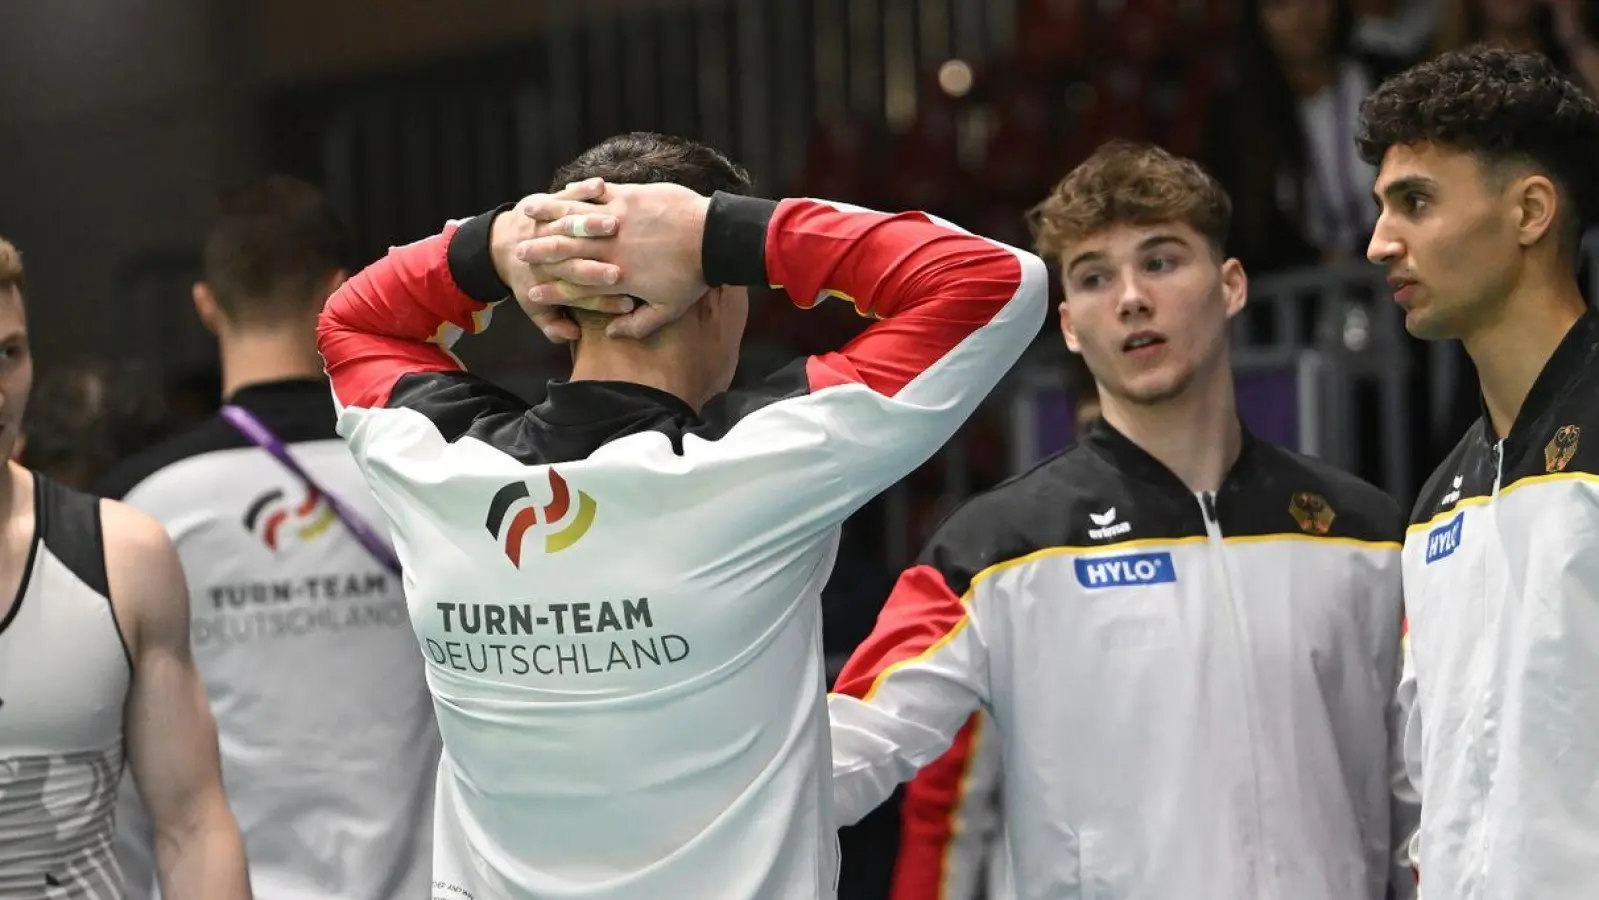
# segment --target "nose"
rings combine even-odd
[[[1367,250],[1367,259],[1374,264],[1386,265],[1402,257],[1404,250],[1402,242],[1390,233],[1389,229],[1385,226],[1386,216],[1381,216],[1375,226]]]
[[[1135,271],[1124,277],[1121,282],[1123,288],[1117,300],[1117,317],[1124,320],[1131,318],[1150,315],[1152,307],[1142,280]]]

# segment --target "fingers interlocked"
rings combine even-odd
[[[523,200],[517,207],[522,214],[538,223],[533,237],[516,245],[515,257],[530,266],[537,275],[536,283],[518,301],[547,338],[559,344],[579,338],[579,329],[564,313],[563,308],[577,308],[610,315],[624,315],[635,308],[634,298],[608,293],[604,290],[622,277],[618,267],[604,261],[606,238],[614,236],[620,225],[615,215],[595,211],[604,200],[606,186],[602,179],[591,179],[569,185],[560,193],[533,195]]]

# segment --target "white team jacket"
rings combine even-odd
[[[1219,494],[1195,496],[1170,471],[1109,426],[1100,423],[1081,443],[956,511],[899,582],[874,631],[841,674],[831,704],[835,800],[842,822],[854,822],[942,752],[976,707],[988,709],[1002,746],[1003,810],[1015,896],[1024,900],[1383,900],[1391,884],[1406,897],[1414,884],[1403,857],[1416,813],[1400,750],[1400,511],[1378,490],[1328,466],[1250,438]]]
[[[834,562],[839,524],[869,498],[910,472],[947,440],[1036,336],[1046,308],[1046,276],[1041,260],[916,214],[893,216],[794,199],[779,204],[718,194],[713,198],[704,246],[706,275],[712,284],[779,284],[806,306],[826,296],[844,296],[877,321],[840,352],[809,358],[751,388],[722,395],[697,412],[670,394],[630,382],[558,382],[536,408],[464,372],[441,344],[487,325],[487,303],[507,296],[488,259],[489,214],[394,252],[341,287],[323,314],[319,340],[342,412],[339,425],[392,525],[445,745],[438,783],[435,900],[719,900],[816,900],[836,893],[836,825],[829,777],[818,597]]]
[[[1419,755],[1424,803],[1419,842],[1420,887],[1428,900],[1564,900],[1599,896],[1599,548],[1599,367],[1599,325],[1591,311],[1577,323],[1544,367],[1506,440],[1495,442],[1484,420],[1471,428],[1419,497],[1404,549],[1405,590],[1420,723]]]
[[[190,644],[217,726],[222,778],[245,845],[254,900],[384,900],[427,895],[434,784],[441,744],[398,577],[388,572],[339,520],[328,501],[218,416],[121,464],[97,486],[103,495],[123,500],[162,521],[177,548],[190,589]],[[382,515],[335,427],[326,381],[295,379],[244,386],[229,398],[270,428],[319,485],[368,522]],[[124,900],[156,899],[154,834],[147,813],[125,775],[117,812],[118,858],[129,884]]]

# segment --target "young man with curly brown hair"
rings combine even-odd
[[[1477,48],[1441,56],[1389,80],[1364,103],[1360,136],[1361,153],[1380,168],[1376,189],[1382,208],[1370,245],[1369,258],[1386,267],[1409,332],[1426,340],[1460,339],[1479,374],[1483,414],[1438,469],[1418,499],[1404,547],[1404,584],[1417,696],[1415,730],[1406,743],[1416,749],[1424,808],[1416,850],[1424,892],[1438,898],[1587,897],[1599,881],[1599,589],[1599,452],[1599,326],[1579,290],[1574,269],[1582,228],[1594,211],[1599,172],[1599,104],[1540,56]]]
[[[1399,509],[1384,493],[1346,473],[1251,437],[1238,420],[1227,336],[1230,320],[1245,304],[1247,281],[1240,263],[1223,255],[1232,205],[1224,191],[1199,165],[1151,147],[1113,142],[1067,176],[1034,213],[1038,251],[1062,267],[1062,336],[1094,376],[1103,416],[1077,444],[953,512],[896,586],[876,626],[842,673],[831,701],[835,804],[844,823],[857,820],[925,765],[935,773],[912,797],[944,811],[910,823],[896,898],[955,897],[974,880],[963,854],[967,791],[986,782],[967,773],[997,752],[1009,867],[1016,897],[1348,900],[1408,896],[1414,884],[1399,862],[1416,814],[1410,797],[1396,797],[1400,626]]]

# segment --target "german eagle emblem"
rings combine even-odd
[[[1329,532],[1336,515],[1322,495],[1308,492],[1299,492],[1292,496],[1289,506],[1289,511],[1303,532],[1323,536]]]
[[[1580,437],[1580,426],[1568,424],[1558,428],[1544,450],[1547,474],[1564,471],[1577,451]]]

